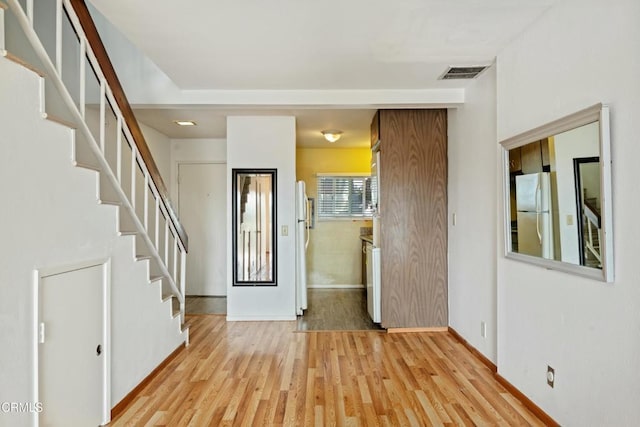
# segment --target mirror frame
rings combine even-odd
[[[233,274],[233,286],[277,286],[277,264],[278,266],[277,247],[278,236],[277,229],[277,169],[236,168],[232,168],[232,208],[231,212],[232,218],[232,252]],[[237,233],[238,222],[237,218],[238,210],[238,175],[243,174],[258,174],[271,175],[272,186],[271,195],[272,199],[271,210],[271,218],[273,251],[271,258],[272,275],[271,280],[265,281],[248,281],[238,280],[237,247],[237,243],[238,231]]]
[[[610,134],[609,107],[600,103],[593,106],[512,137],[501,141],[503,162],[503,172],[502,176],[503,186],[505,253],[506,258],[537,265],[548,269],[566,272],[607,282],[614,282],[613,229],[611,176]],[[595,268],[518,253],[512,251],[511,230],[510,182],[509,163],[509,150],[589,124],[594,122],[599,122],[600,134],[600,174],[602,229],[601,247],[602,255],[602,269]]]

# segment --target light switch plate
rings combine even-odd
[[[573,215],[569,214],[566,217],[566,222],[568,226],[573,225],[574,221],[573,219]]]

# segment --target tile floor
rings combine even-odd
[[[366,294],[364,289],[308,289],[308,308],[303,316],[299,316],[297,320],[297,330],[301,331],[336,330],[380,330],[379,325],[373,323],[367,312],[366,301]],[[226,297],[187,296],[186,301],[186,314],[226,314]]]
[[[379,325],[374,324],[368,314],[366,304],[366,291],[362,289],[308,289],[308,307],[303,317],[298,317],[297,324],[297,329],[301,331],[308,330],[373,330],[380,329]]]
[[[218,314],[225,315],[227,311],[226,309],[227,305],[227,298],[225,297],[192,296],[186,296],[186,304],[185,308],[186,314]]]

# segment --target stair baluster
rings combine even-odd
[[[141,245],[134,254],[151,259],[154,276],[148,279],[158,280],[156,272],[165,279],[171,293],[179,302],[181,318],[184,322],[185,266],[188,241],[187,236],[168,199],[167,191],[120,85],[83,0],[55,0],[55,16],[49,17],[55,25],[55,49],[46,50],[34,27],[43,19],[41,8],[36,20],[36,9],[46,4],[29,0],[6,0],[36,55],[36,66],[42,66],[46,78],[43,91],[53,91],[45,98],[51,103],[42,114],[45,118],[62,123],[76,130],[74,137],[74,165],[99,171],[99,202],[118,205],[119,230],[121,235],[136,234],[136,242]],[[78,80],[73,82],[73,88],[68,88],[62,78],[63,67],[69,81],[67,61],[79,57],[77,68]],[[99,91],[99,100],[95,100],[98,90],[88,97],[88,76],[95,76]],[[75,33],[73,51],[67,51],[63,38],[68,36],[70,27]],[[127,172],[123,160],[127,156],[126,147],[130,148],[131,169]],[[0,31],[0,49],[6,57],[4,31]],[[52,115],[50,109],[61,109],[61,117]],[[94,134],[91,127],[96,115],[98,128]],[[5,11],[0,1],[0,19],[4,16]],[[87,62],[93,73],[86,73]],[[97,104],[100,108],[96,111],[90,106]],[[130,171],[130,181],[124,178]],[[160,232],[164,220],[164,233]]]

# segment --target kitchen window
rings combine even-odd
[[[372,195],[375,191],[375,181],[371,176],[367,175],[350,174],[344,175],[324,175],[318,174],[317,181],[317,214],[320,219],[339,218],[368,218],[372,217],[373,211]]]

